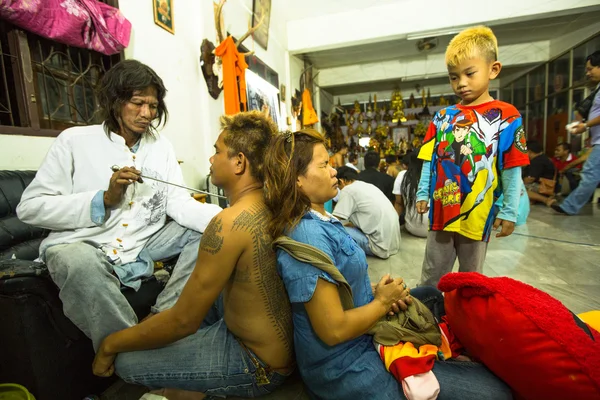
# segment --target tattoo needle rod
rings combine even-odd
[[[144,175],[139,175],[144,179],[148,179],[152,180],[166,184],[178,187],[194,192],[200,193],[219,198],[227,199],[227,197],[220,195],[201,190],[170,182],[155,178]],[[119,171],[121,169],[118,165],[113,165],[111,168],[112,171],[115,172]]]

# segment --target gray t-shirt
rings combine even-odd
[[[392,204],[379,188],[371,184],[359,180],[343,188],[339,194],[339,200],[333,213],[337,218],[348,220],[357,227],[368,237],[369,247],[376,256],[383,258],[387,258],[397,253],[400,245],[400,234],[399,217]]]

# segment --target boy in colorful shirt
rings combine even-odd
[[[417,196],[417,212],[422,213],[429,211],[428,202],[431,198],[430,228],[420,285],[436,285],[441,277],[451,271],[458,256],[460,266],[459,272],[482,271],[491,230],[502,227],[497,237],[509,236],[514,230],[519,202],[521,175],[521,167],[529,164],[521,116],[514,106],[494,99],[489,95],[489,80],[497,78],[502,66],[497,60],[498,48],[496,37],[489,28],[480,26],[463,31],[451,40],[446,53],[446,62],[453,91],[461,98],[460,104],[448,107],[438,112],[431,123],[418,157],[424,160]],[[494,200],[504,193],[504,203],[495,220]]]

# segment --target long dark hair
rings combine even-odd
[[[401,185],[401,192],[404,199],[405,209],[409,209],[416,206],[416,194],[423,164],[423,160],[418,158],[418,150],[406,154],[403,158],[403,163],[408,167]]]
[[[272,219],[269,225],[269,232],[274,239],[293,229],[300,221],[303,215],[311,209],[311,201],[300,189],[297,184],[298,177],[306,174],[309,165],[312,160],[314,146],[318,144],[324,144],[324,138],[319,132],[313,129],[305,129],[294,133],[288,132],[279,134],[274,137],[266,153],[264,164],[265,182],[265,202],[272,214]]]
[[[168,117],[168,111],[164,100],[167,91],[161,78],[148,66],[136,60],[125,60],[118,63],[106,72],[101,81],[98,91],[99,112],[105,124],[104,128],[107,135],[110,136],[110,132],[118,132],[120,129],[121,110],[123,105],[131,99],[135,91],[142,91],[150,87],[156,88],[158,104],[156,118],[149,127],[149,133],[153,136],[156,132],[156,128],[165,124]]]

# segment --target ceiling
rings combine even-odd
[[[360,93],[379,92],[391,91],[398,88],[410,93],[417,84],[423,88],[436,85],[448,85],[448,91],[451,92],[451,88],[447,77],[434,78],[407,81],[399,80],[386,80],[366,82],[339,86],[335,86],[323,87],[322,89],[334,96],[348,95]],[[521,66],[515,67],[503,67],[499,77],[508,76],[522,72],[526,72],[531,66]]]
[[[396,39],[372,43],[304,53],[295,55],[309,62],[319,70],[353,65],[370,64],[394,60],[403,61],[423,59],[432,54],[443,54],[454,34],[450,34],[433,38],[437,45],[434,49],[420,52],[417,48],[418,40]],[[536,19],[517,22],[509,22],[493,25],[492,28],[501,46],[513,45],[552,40],[600,21],[600,9],[581,13],[551,17],[540,15]],[[427,79],[422,77],[406,80],[396,79],[354,83],[320,88],[334,96],[339,96],[391,91],[397,88],[410,92],[417,84],[423,87],[438,87],[448,85],[447,77],[431,77]],[[399,0],[330,0],[326,2],[319,0],[321,11],[326,14],[352,9],[358,10],[366,7]],[[518,66],[504,65],[499,78],[514,78],[526,72],[538,64],[519,64]],[[309,11],[297,4],[287,11],[296,13],[292,18],[300,18],[304,15],[309,15]]]
[[[374,43],[306,53],[296,56],[309,60],[317,69],[332,68],[342,66],[393,60],[402,57],[424,56],[416,47],[418,40],[396,39]],[[500,45],[508,45],[554,39],[572,31],[600,20],[600,10],[583,14],[576,14],[565,17],[544,18],[522,22],[518,22],[492,26]],[[454,34],[437,37],[437,47],[425,54],[443,53]],[[339,7],[343,0],[327,0],[324,4],[329,11],[336,3]],[[362,1],[363,8],[368,1]]]
[[[397,3],[411,0],[322,0],[314,0],[292,1],[285,1],[285,10],[284,14],[286,20],[296,20],[331,14],[339,13],[343,11],[349,11],[365,9],[375,6],[379,6],[391,3]]]

